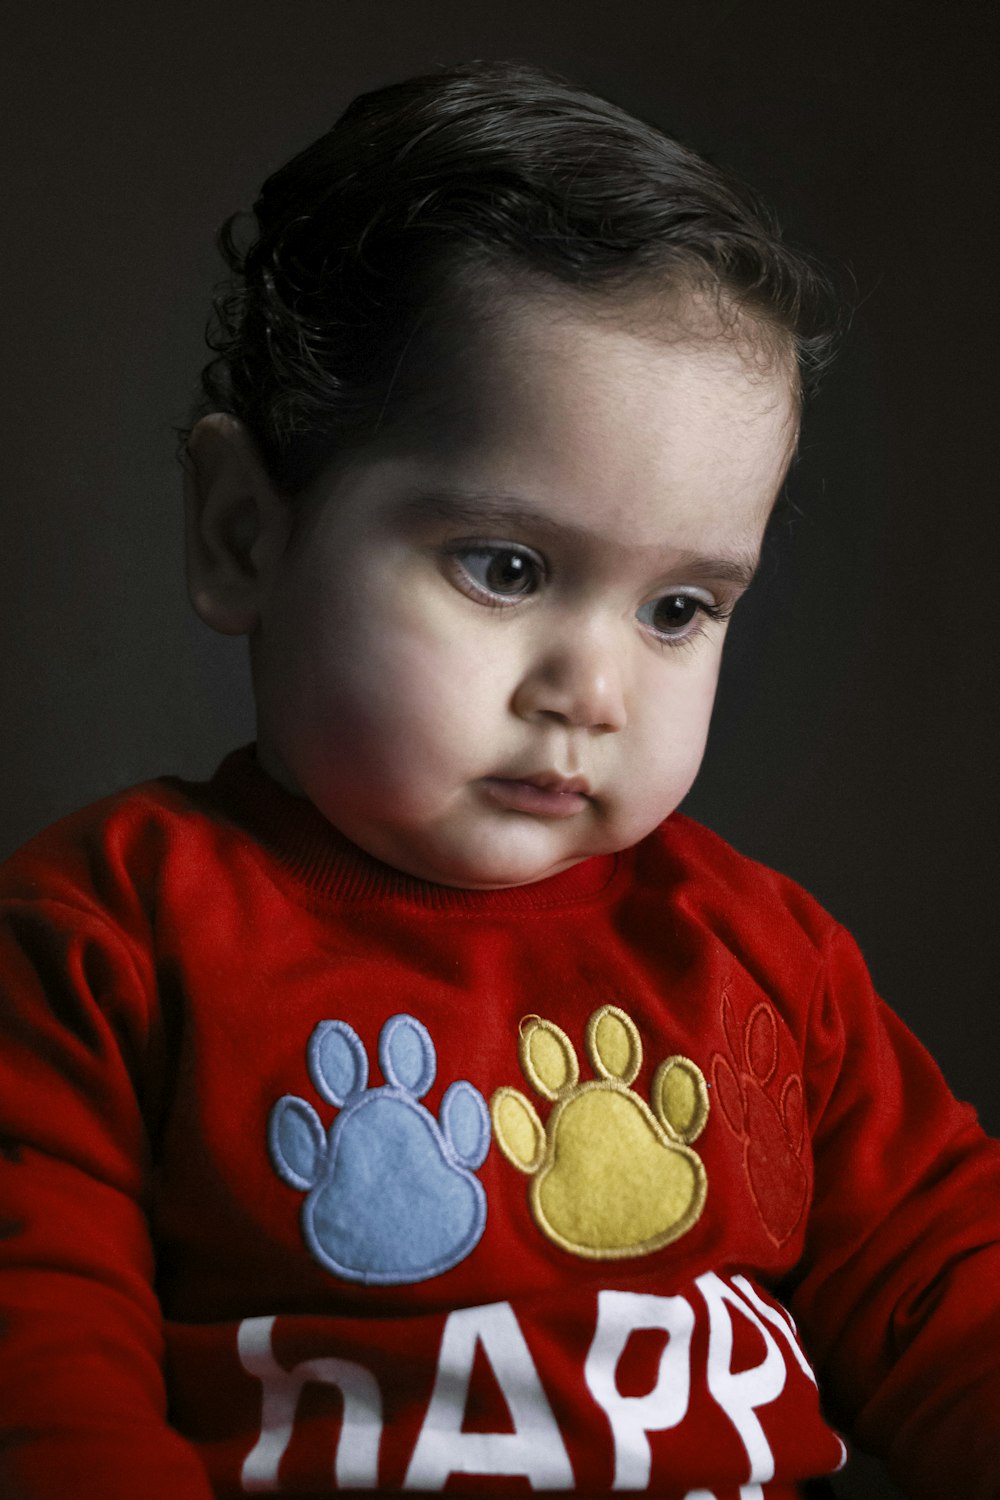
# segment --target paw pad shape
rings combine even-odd
[[[802,1159],[805,1119],[802,1079],[798,1073],[789,1074],[778,1088],[776,1081],[778,1058],[778,1031],[774,1010],[767,1002],[758,1003],[741,1027],[732,1004],[727,994],[723,1000],[722,1014],[729,1055],[716,1054],[711,1064],[716,1099],[729,1128],[742,1144],[744,1173],[768,1236],[779,1245],[789,1239],[803,1217],[810,1183]]]
[[[636,1025],[623,1010],[608,1004],[592,1013],[586,1028],[586,1051],[597,1078],[580,1084],[577,1054],[565,1033],[552,1022],[533,1016],[522,1021],[519,1051],[523,1074],[538,1094],[554,1103],[544,1128],[530,1100],[514,1088],[500,1087],[491,1099],[494,1134],[501,1151],[516,1168],[530,1175],[529,1200],[535,1223],[550,1240],[571,1253],[588,1258],[609,1259],[649,1254],[683,1235],[701,1215],[707,1189],[705,1166],[689,1145],[701,1134],[709,1111],[705,1079],[695,1064],[677,1055],[660,1064],[651,1083],[651,1107],[629,1087],[642,1065],[642,1045]]]
[[[427,1029],[414,1017],[401,1013],[384,1022],[377,1050],[385,1085],[368,1089],[368,1057],[353,1027],[341,1020],[322,1021],[313,1032],[307,1048],[308,1073],[320,1097],[340,1111],[327,1130],[310,1102],[292,1095],[283,1096],[270,1111],[267,1142],[273,1167],[286,1184],[307,1194],[301,1213],[302,1236],[318,1263],[342,1278],[368,1284],[398,1284],[425,1280],[452,1268],[470,1253],[482,1235],[486,1219],[486,1193],[473,1172],[486,1158],[490,1137],[489,1115],[482,1094],[464,1079],[452,1083],[441,1100],[439,1121],[419,1102],[434,1082],[437,1054]]]

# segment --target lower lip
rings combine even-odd
[[[589,799],[581,793],[540,787],[530,782],[492,778],[487,778],[483,784],[490,799],[509,810],[556,818],[574,816],[586,807]]]

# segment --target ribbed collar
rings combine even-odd
[[[527,911],[580,903],[604,890],[615,875],[620,859],[618,855],[595,856],[563,872],[531,884],[489,891],[466,890],[427,882],[405,874],[366,854],[331,825],[308,800],[291,795],[259,767],[252,744],[226,756],[206,789],[214,805],[260,844],[312,901],[330,899],[372,903],[399,902],[425,908],[473,912]]]

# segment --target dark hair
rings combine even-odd
[[[462,279],[512,275],[583,296],[697,285],[751,317],[793,354],[800,376],[807,379],[825,359],[829,343],[828,283],[811,261],[783,243],[772,217],[749,191],[653,126],[554,75],[515,63],[475,63],[404,81],[356,98],[331,130],[268,178],[253,209],[257,237],[242,251],[236,241],[237,214],[223,227],[219,243],[233,277],[218,299],[207,339],[216,356],[204,369],[199,413],[219,409],[241,418],[253,435],[274,481],[293,494],[335,453],[354,451],[397,413],[397,374],[419,328],[448,307],[447,296]]]

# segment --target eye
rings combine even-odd
[[[472,597],[484,597],[490,603],[513,603],[535,592],[539,585],[544,570],[540,559],[526,549],[508,544],[467,544],[450,550],[450,557],[459,576],[459,582]]]
[[[715,620],[727,618],[727,612],[722,607],[698,595],[679,591],[661,596],[642,606],[637,612],[637,618],[660,639],[668,643],[679,643],[687,640],[700,632],[699,614]]]

